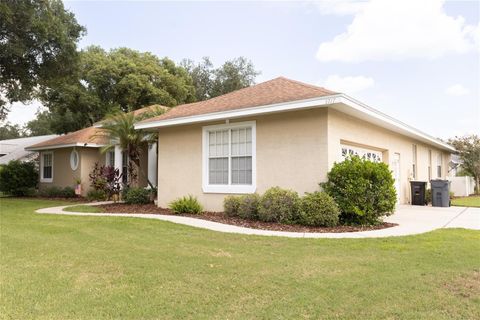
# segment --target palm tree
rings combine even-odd
[[[153,184],[148,180],[147,174],[142,168],[140,164],[140,157],[142,153],[142,147],[147,144],[156,142],[158,137],[156,133],[149,132],[134,129],[134,124],[139,121],[163,114],[165,112],[165,108],[158,106],[153,106],[140,113],[132,112],[127,113],[119,112],[113,114],[107,117],[101,124],[102,134],[108,139],[108,144],[101,149],[102,154],[108,151],[117,145],[127,153],[129,161],[133,162],[141,175],[146,179],[151,188],[154,188]]]

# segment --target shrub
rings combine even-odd
[[[249,194],[241,196],[229,196],[224,199],[224,211],[228,216],[237,217],[241,218],[246,219],[258,220],[258,207],[260,199],[260,195],[256,194]]]
[[[43,197],[54,198],[63,196],[62,195],[62,190],[60,187],[54,186],[50,186],[52,187],[44,187],[39,191],[39,195]]]
[[[31,195],[38,182],[38,172],[33,162],[21,162],[17,160],[14,160],[5,165],[2,165],[2,169],[0,171],[0,191],[6,194],[17,196],[24,196]]]
[[[256,194],[248,194],[240,197],[240,201],[238,209],[238,215],[240,218],[256,220],[258,219],[258,208],[260,200],[260,196],[259,195],[255,193]]]
[[[123,196],[123,201],[128,204],[146,204],[150,203],[150,191],[146,189],[138,187],[130,187],[122,194]]]
[[[52,187],[47,187],[43,188],[39,191],[39,195],[43,197],[52,198],[72,198],[76,197],[75,191],[73,188],[68,186],[64,188],[59,187],[55,186],[50,186]]]
[[[270,222],[293,223],[298,213],[299,198],[298,193],[290,190],[285,190],[278,187],[274,187],[269,189],[268,189],[260,199],[258,207],[258,218],[262,221]]]
[[[102,190],[106,194],[107,198],[111,198],[111,196],[119,193],[121,188],[121,183],[120,185],[121,177],[120,170],[110,166],[101,166],[97,163],[95,163],[94,167],[89,176],[90,183],[92,188],[96,190]]]
[[[198,214],[202,213],[203,209],[201,205],[196,198],[191,195],[189,195],[189,196],[176,199],[175,201],[171,202],[169,206],[172,211],[177,214],[182,213]]]
[[[61,189],[61,196],[67,198],[72,198],[76,197],[75,190],[71,187],[66,186],[62,191]]]
[[[302,225],[311,226],[317,226],[332,227],[338,225],[340,211],[333,198],[324,192],[315,192],[313,193],[306,193],[304,197],[300,201],[297,223]]]
[[[394,180],[388,166],[384,163],[377,163],[360,159],[357,155],[340,163],[335,163],[328,175],[328,182],[320,184],[329,195],[333,197],[341,211],[341,222],[349,224],[375,224],[379,222],[380,217],[392,214],[395,208],[396,200],[396,192],[394,186]]]
[[[229,216],[234,217],[238,216],[238,210],[241,202],[240,197],[236,196],[226,196],[224,200],[223,207],[224,205],[224,212]]]
[[[87,194],[87,200],[90,201],[104,201],[108,198],[107,197],[106,193],[102,190],[100,190],[90,189]]]

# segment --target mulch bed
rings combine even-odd
[[[312,227],[297,225],[291,225],[242,219],[237,217],[230,217],[222,212],[205,212],[200,215],[182,214],[178,216],[192,217],[220,223],[256,229],[279,231],[298,232],[336,233],[351,232],[375,230],[389,228],[397,225],[398,224],[384,222],[378,225],[372,226],[348,226],[326,227]],[[121,203],[115,204],[108,204],[96,206],[102,209],[106,213],[121,213],[144,214],[175,215],[170,209],[160,208],[153,204],[141,205],[129,205]]]

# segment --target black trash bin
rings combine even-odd
[[[426,186],[426,182],[424,181],[410,181],[411,185],[411,204],[414,205],[420,205],[424,206],[426,203],[425,198]]]
[[[438,179],[439,180],[432,180],[430,181],[431,185],[432,201],[432,206],[435,207],[449,207],[450,205],[450,195],[449,193],[450,181],[446,180],[442,180]]]

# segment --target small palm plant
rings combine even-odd
[[[156,133],[148,132],[141,130],[135,130],[134,125],[137,122],[145,119],[163,114],[166,109],[159,107],[151,107],[148,111],[135,115],[135,112],[124,113],[120,112],[115,113],[107,117],[102,124],[103,134],[108,140],[108,144],[101,149],[102,153],[104,153],[112,149],[117,145],[127,153],[129,161],[129,174],[130,172],[130,161],[139,169],[139,173],[144,177],[152,189],[154,188],[153,184],[148,180],[147,174],[140,165],[140,158],[142,151],[142,147],[146,144],[156,142],[158,136]]]

